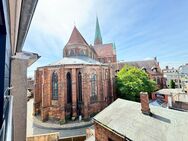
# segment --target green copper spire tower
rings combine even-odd
[[[101,44],[102,44],[102,38],[101,34],[100,29],[98,18],[97,16],[96,21],[96,25],[95,36],[94,45]]]

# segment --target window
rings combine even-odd
[[[52,77],[52,100],[57,100],[58,98],[58,76],[56,72],[53,72]]]
[[[157,84],[161,84],[159,83],[161,82],[159,76],[157,79]]]
[[[67,74],[67,103],[72,103],[72,85],[71,74],[69,71]]]
[[[77,102],[78,106],[77,104],[78,108],[77,106],[78,110],[78,115],[81,115],[82,107],[82,76],[80,71],[78,74],[78,104]]]
[[[85,54],[86,53],[82,50],[80,50],[80,55],[84,56]]]
[[[78,101],[81,102],[82,100],[82,76],[80,71],[78,74]]]
[[[73,52],[75,51],[71,49],[70,55],[72,56],[76,53]]]
[[[97,87],[96,78],[96,74],[92,74],[91,77],[91,102],[98,100],[97,99]]]
[[[105,79],[108,79],[108,70],[106,70],[105,73]]]

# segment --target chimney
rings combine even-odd
[[[149,101],[148,94],[147,92],[141,92],[140,95],[141,109],[142,113],[146,115],[150,115],[151,116],[152,115],[150,111],[149,105]]]

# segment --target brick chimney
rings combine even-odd
[[[141,109],[142,113],[148,115],[152,116],[150,115],[152,115],[150,111],[149,105],[149,101],[148,94],[147,92],[141,92],[140,95]]]

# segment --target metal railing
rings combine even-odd
[[[3,124],[1,129],[0,130],[0,140],[3,141],[13,141],[13,121],[12,119],[13,115],[12,117],[13,111],[13,96],[9,95],[6,95],[4,98],[4,105],[3,110],[4,108],[3,119]]]

